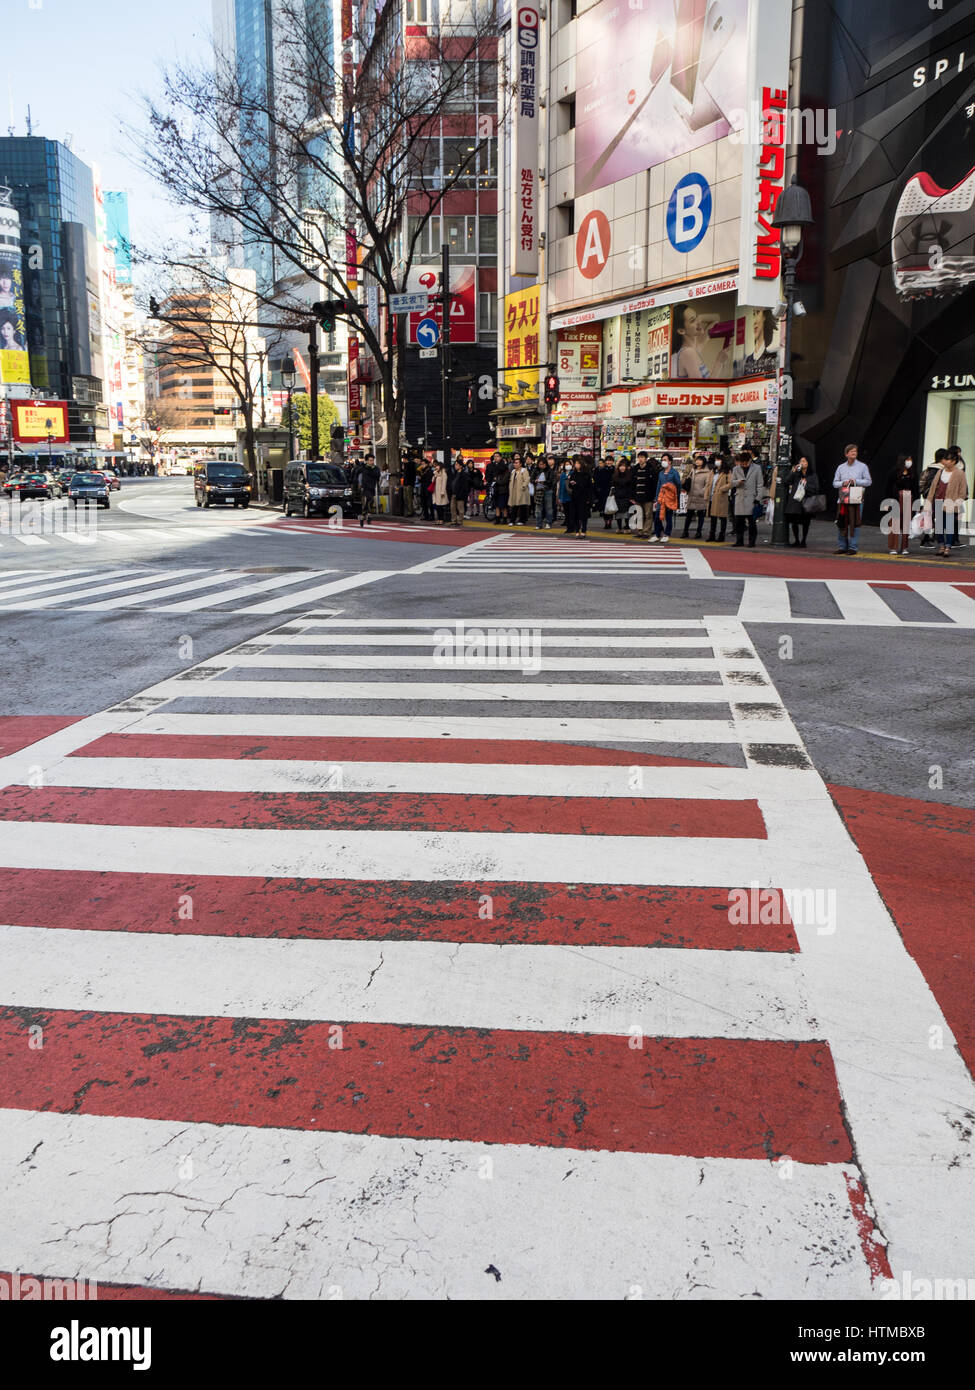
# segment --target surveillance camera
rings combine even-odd
[[[775,307],[774,311],[775,317],[779,320],[784,319],[788,311],[787,304],[783,301],[779,301]]]
[[[805,316],[806,312],[804,305],[800,300],[794,300],[793,311],[796,317]]]

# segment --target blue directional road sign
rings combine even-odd
[[[418,345],[422,348],[428,348],[436,346],[440,339],[440,327],[436,319],[432,317],[426,317],[419,322],[416,329],[416,338]]]

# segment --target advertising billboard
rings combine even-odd
[[[539,12],[537,2],[518,4],[512,27],[512,40],[514,48],[513,75],[516,86],[511,119],[512,166],[511,171],[511,274],[518,276],[538,276],[539,193],[538,120],[539,76],[538,64]]]
[[[473,343],[477,341],[477,307],[475,267],[471,265],[451,266],[450,280],[451,300],[450,335],[453,344]],[[411,268],[404,289],[408,294],[423,291],[433,296],[439,292],[439,270],[431,266]],[[424,318],[433,318],[440,325],[442,318],[440,301],[431,298],[428,310],[408,315],[408,342],[414,345],[418,344],[417,327]]]
[[[594,400],[600,388],[601,380],[602,332],[598,327],[578,327],[564,330],[558,335],[557,364],[562,400]]]
[[[623,0],[601,0],[576,19],[578,34],[576,66],[575,195],[599,189],[727,135],[732,128],[730,117],[745,108],[748,0],[647,0],[635,7]]]
[[[7,384],[30,384],[30,378],[21,254],[19,247],[4,243],[0,249],[0,382]],[[19,219],[13,208],[0,208],[0,218],[5,222],[10,219],[10,230],[19,236]]]
[[[622,315],[606,323],[606,386],[613,386],[625,382],[665,379],[670,375],[671,329],[671,311],[668,307],[650,310],[640,310]]]
[[[538,285],[507,295],[504,302],[504,383],[507,388],[504,399],[506,404],[530,400],[537,403],[539,394],[540,291]]]
[[[54,443],[69,443],[68,410],[67,403],[63,401],[39,401],[23,402],[14,400],[10,403],[13,417],[13,434],[16,441],[23,443],[47,442],[49,438]]]
[[[736,332],[736,305],[733,295],[726,295],[695,303],[679,304],[673,311],[670,378],[675,381],[692,380],[727,379],[733,375]]]

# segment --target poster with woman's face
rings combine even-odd
[[[671,380],[704,380],[729,378],[733,375],[736,323],[734,295],[721,295],[674,307],[672,315]]]
[[[772,309],[751,309],[742,310],[743,316],[739,320],[735,356],[735,374],[739,376],[775,375],[778,364],[778,344],[781,325]]]
[[[30,379],[28,360],[25,313],[20,260],[7,256],[0,256],[0,381],[7,383],[29,384]]]

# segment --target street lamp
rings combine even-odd
[[[47,438],[49,453],[49,471],[51,471],[53,458],[52,448],[53,436],[52,432],[54,425],[52,418],[47,418],[45,422],[47,433]]]
[[[810,196],[793,175],[791,182],[782,192],[776,201],[772,224],[779,230],[784,262],[785,314],[784,366],[779,394],[779,413],[776,455],[776,472],[777,480],[773,521],[773,543],[782,544],[786,541],[785,502],[786,484],[791,465],[792,444],[791,429],[793,387],[791,353],[792,322],[795,304],[796,266],[802,252],[802,237],[804,229],[813,224]]]
[[[287,394],[288,425],[289,439],[289,463],[295,456],[295,448],[292,409],[292,395],[295,379],[295,368],[285,359],[282,363],[280,375]]]

